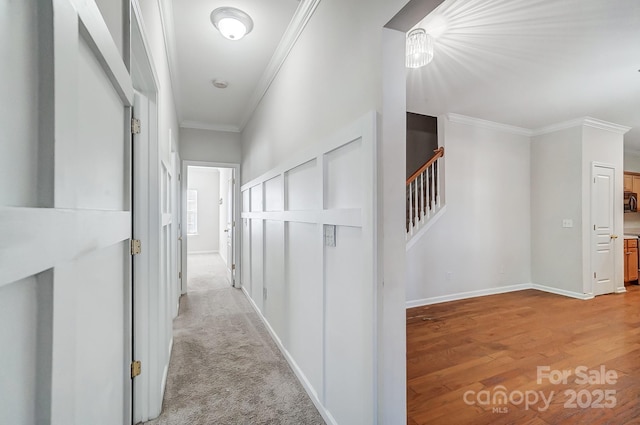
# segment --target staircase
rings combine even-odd
[[[440,173],[443,164],[444,148],[440,146],[435,152],[434,156],[430,159],[411,176],[406,181],[406,191],[407,209],[406,220],[407,242],[411,239],[435,217],[444,205],[441,199],[441,194],[443,183]]]

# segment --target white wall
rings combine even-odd
[[[219,196],[222,202],[219,206],[219,253],[226,265],[228,262],[228,233],[224,231],[227,227],[227,222],[230,221],[228,216],[229,208],[229,203],[233,201],[229,197],[229,181],[232,177],[233,169],[227,168],[220,168],[219,189]]]
[[[188,189],[197,190],[197,234],[193,235],[188,235],[188,240],[187,247],[188,253],[206,253],[217,252],[219,248],[220,234],[220,209],[219,205],[220,193],[220,172],[218,168],[200,167],[188,167]]]
[[[640,173],[640,153],[631,152],[625,151],[624,154],[624,171],[627,171]]]
[[[591,179],[593,161],[612,165],[615,169],[614,231],[622,234],[624,229],[622,191],[623,193],[623,135],[619,132],[596,128],[581,121],[568,128],[532,137],[532,184],[531,189],[532,219],[531,223],[532,243],[532,283],[578,295],[591,293],[592,278],[591,253]],[[616,273],[614,286],[619,290],[623,288],[623,277],[619,272],[623,269],[622,238],[615,240]],[[573,219],[573,228],[562,228],[562,219]]]
[[[180,128],[180,136],[181,142],[180,149],[181,159],[186,160],[216,162],[231,163],[241,163],[241,138],[240,133],[228,132],[187,128]]]
[[[622,236],[624,229],[623,192],[624,188],[623,175],[624,160],[623,145],[623,133],[597,128],[585,124],[582,128],[582,219],[583,285],[583,292],[591,292],[592,277],[591,257],[592,253],[591,228],[592,223],[591,216],[592,166],[593,162],[604,163],[615,167],[614,184],[614,234],[620,235],[619,239],[614,240],[615,266],[616,273],[615,278],[615,287],[618,292],[624,290],[624,280],[623,271],[624,263],[623,246],[624,242]]]
[[[245,240],[243,261],[249,272],[242,275],[244,289],[266,321],[288,359],[326,420],[331,424],[376,424],[376,393],[374,383],[377,375],[375,350],[376,316],[376,286],[372,284],[375,272],[374,256],[376,245],[374,233],[375,163],[375,115],[371,113],[303,155],[298,156],[243,186],[243,234],[248,236]],[[334,247],[324,243],[323,229],[328,225],[335,225],[336,235]]]
[[[582,269],[583,265],[582,244],[582,181],[583,177],[582,164],[582,127],[574,127],[533,137],[531,144],[531,187],[532,283],[582,294]],[[562,228],[562,219],[573,219],[573,228]]]
[[[452,122],[444,117],[440,117],[444,122],[442,139],[445,150],[445,160],[446,213],[429,229],[428,233],[407,251],[407,300],[419,304],[433,298],[530,282],[531,273],[530,262],[530,164],[529,137],[499,130]]]

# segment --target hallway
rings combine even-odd
[[[218,254],[193,254],[188,259],[189,276],[188,293],[180,299],[180,313],[174,323],[174,342],[161,417],[146,423],[156,425],[210,425],[299,424],[312,425],[324,422],[243,293],[229,286],[224,263]]]

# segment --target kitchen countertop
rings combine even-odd
[[[638,239],[639,235],[633,234],[626,234],[626,233],[622,236],[624,236],[624,239]]]

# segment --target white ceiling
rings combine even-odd
[[[273,72],[268,65],[300,3],[296,0],[173,0],[171,6],[173,11],[166,14],[172,17],[171,54],[172,79],[175,86],[179,118],[181,126],[232,131],[239,131],[243,126],[270,80],[264,72]],[[248,13],[254,21],[254,28],[245,38],[235,41],[225,39],[210,22],[210,14],[214,9],[225,6],[236,7]],[[216,89],[212,83],[213,78],[228,81],[227,89]]]
[[[425,67],[407,71],[407,95],[409,111],[436,116],[445,113],[455,113],[530,129],[534,129],[586,116],[634,128],[625,137],[625,148],[640,151],[640,0],[447,0],[415,27],[423,27],[436,36],[433,61]]]

